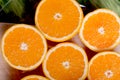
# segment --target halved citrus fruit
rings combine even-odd
[[[50,49],[47,54],[43,62],[43,71],[46,76],[51,80],[62,80],[60,79],[65,80],[84,80],[86,78],[88,69],[88,59],[85,51],[80,47],[73,43],[69,43],[67,42],[65,43],[61,43]]]
[[[37,29],[30,25],[22,24],[18,24],[16,25],[15,25],[11,27],[7,30],[3,36],[2,41],[2,50],[3,56],[7,62],[10,66],[16,69],[23,70],[30,70],[34,69],[40,65],[43,60],[43,58],[44,58],[47,51],[47,45],[46,41],[44,37]]]
[[[109,50],[115,48],[115,46],[117,46],[120,41],[120,18],[112,11],[105,9],[98,9],[94,11],[87,14],[84,19],[82,25],[82,27],[81,27],[79,35],[83,43],[89,48],[94,51],[98,51]]]
[[[20,80],[50,80],[42,76],[38,75],[29,75],[24,77]]]
[[[39,29],[44,35],[46,38],[52,41],[59,42],[65,41],[73,37],[73,36],[79,32],[79,29],[81,25],[83,18],[83,12],[78,3],[74,0],[42,0],[38,5],[36,10],[35,17],[35,23],[36,25]]]
[[[115,52],[105,51],[107,52],[101,52],[97,54],[90,60],[89,64],[88,79],[91,80],[120,80],[120,54],[119,54]]]

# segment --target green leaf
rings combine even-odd
[[[91,4],[95,6],[97,8],[106,8],[112,10],[118,14],[120,17],[120,0],[90,0]]]
[[[9,13],[12,12],[17,16],[22,17],[22,15],[24,12],[24,5],[25,7],[24,1],[26,0],[0,0],[1,11],[2,9],[5,13]]]
[[[83,5],[85,5],[90,1],[88,0],[78,0],[76,1]]]

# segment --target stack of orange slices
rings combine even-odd
[[[27,71],[36,69],[38,66],[42,65],[42,70],[44,74],[47,78],[41,76],[35,75],[31,75],[23,78],[20,80],[49,80],[47,79],[54,80],[85,80],[87,76],[89,80],[120,80],[120,67],[119,69],[120,63],[120,54],[114,51],[107,51],[114,49],[120,42],[120,19],[118,15],[112,11],[107,9],[98,9],[93,11],[89,13],[83,18],[83,12],[81,8],[78,3],[74,0],[41,0],[36,9],[35,16],[35,26],[24,24],[18,24],[14,25],[7,30],[3,36],[1,45],[2,49],[2,53],[4,58],[9,65],[14,68],[20,70]],[[88,60],[88,54],[90,53],[80,46],[83,46],[83,44],[87,47],[92,52],[99,52],[91,58],[89,62]],[[73,38],[76,34],[80,36],[78,40],[83,43],[82,45],[76,44],[77,42],[71,41],[73,42],[69,42],[69,40]],[[49,45],[46,40],[57,43],[57,45],[56,45],[48,50],[47,46]]]

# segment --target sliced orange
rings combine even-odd
[[[77,34],[81,25],[83,18],[83,12],[78,3],[74,0],[42,0],[38,5],[36,10],[35,19],[35,23],[36,25],[39,29],[44,35],[47,39],[53,41],[58,42],[65,41],[71,38],[76,34]]]
[[[60,79],[65,80],[84,80],[86,78],[88,69],[88,59],[86,53],[82,48],[78,46],[73,43],[61,43],[57,45],[49,50],[43,62],[43,71],[46,76],[51,80],[62,80]]]
[[[94,11],[87,14],[84,19],[82,25],[82,27],[81,27],[79,35],[83,43],[89,48],[94,51],[99,51],[108,50],[112,49],[116,47],[120,41],[120,18],[112,11],[105,9],[98,9]]]
[[[10,66],[16,69],[23,70],[32,70],[39,66],[43,60],[43,58],[44,58],[47,51],[47,46],[46,41],[44,37],[37,29],[32,26],[24,24],[18,24],[16,25],[15,25],[8,29],[5,33],[2,39],[2,50],[3,56],[7,62]]]
[[[50,80],[42,76],[38,75],[29,75],[24,77],[20,80]]]
[[[89,67],[88,76],[89,80],[120,80],[120,54],[119,54],[115,52],[111,52],[105,51],[107,52],[101,52],[97,54],[91,59],[89,63]]]

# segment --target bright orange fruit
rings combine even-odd
[[[15,25],[8,29],[5,33],[2,39],[2,50],[3,56],[9,65],[14,68],[21,70],[30,70],[34,69],[40,65],[44,58],[47,51],[47,46],[46,41],[42,34],[35,28],[32,26],[24,24],[18,24],[16,25]]]
[[[120,80],[120,54],[119,54],[115,52],[111,52],[105,51],[107,52],[101,52],[97,54],[90,60],[89,64],[88,79],[91,80]]]
[[[24,77],[20,80],[50,80],[42,76],[38,75],[29,75]]]
[[[84,80],[86,78],[88,69],[88,59],[86,54],[84,50],[80,47],[72,43],[61,43],[57,45],[49,50],[43,62],[43,71],[47,77],[51,80],[62,80],[60,79],[65,80]]]
[[[36,25],[44,35],[46,38],[52,41],[58,42],[65,41],[71,38],[76,34],[77,34],[81,25],[83,18],[83,12],[78,3],[74,0],[42,0],[38,5],[37,10],[36,8],[35,21]]]
[[[112,11],[105,9],[98,9],[94,11],[87,14],[84,19],[82,25],[82,27],[81,27],[79,35],[83,43],[89,48],[94,51],[98,51],[109,50],[115,48],[115,46],[117,46],[120,41],[120,18]]]

